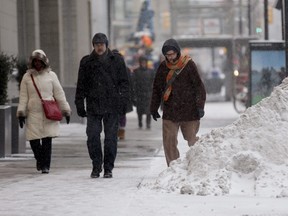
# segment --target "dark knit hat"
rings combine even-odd
[[[92,41],[92,43],[93,45],[97,43],[105,43],[108,48],[108,39],[106,35],[102,33],[96,33],[93,38]]]
[[[168,39],[163,45],[162,50],[162,54],[165,56],[168,51],[172,50],[179,54],[180,54],[180,50],[181,50],[179,45],[175,39]]]
[[[167,52],[172,50],[176,52],[177,53],[180,51],[178,50],[173,46],[164,46],[162,50],[163,55],[166,55]]]

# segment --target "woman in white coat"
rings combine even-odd
[[[42,173],[49,173],[52,149],[52,138],[59,136],[59,126],[60,122],[47,119],[43,110],[40,98],[33,84],[31,76],[32,75],[38,89],[44,100],[53,100],[53,97],[57,101],[62,112],[62,115],[65,116],[67,124],[69,124],[71,111],[70,107],[66,99],[65,94],[61,85],[55,72],[51,71],[48,59],[43,51],[43,50],[37,50],[33,51],[30,57],[27,72],[25,73],[21,82],[20,88],[19,103],[17,111],[17,116],[19,120],[19,124],[22,129],[26,122],[26,138],[30,143],[31,148],[34,154],[36,161],[36,167],[38,171],[42,171]]]

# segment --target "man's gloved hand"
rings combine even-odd
[[[205,115],[205,111],[203,109],[199,108],[198,109],[198,114],[199,118],[201,118]]]
[[[70,116],[65,116],[66,120],[66,123],[69,124],[70,120]]]
[[[158,120],[156,119],[161,117],[159,113],[158,112],[158,111],[154,113],[151,113],[152,117],[156,122]]]
[[[86,113],[85,109],[77,109],[77,112],[78,116],[83,117],[87,117],[87,113]]]
[[[24,128],[23,127],[25,123],[25,117],[19,116],[18,119],[20,127],[20,128]]]

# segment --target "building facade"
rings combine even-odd
[[[77,79],[77,74],[80,58],[90,52],[91,48],[90,1],[86,0],[79,1],[75,0],[51,0],[47,1],[39,0],[2,0],[0,3],[0,51],[13,55],[21,59],[28,59],[32,51],[36,49],[43,49],[49,58],[52,68],[58,75],[63,86],[75,86]]]

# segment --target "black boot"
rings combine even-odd
[[[101,171],[102,173],[102,169],[100,169],[97,167],[93,167],[90,177],[93,178],[99,178],[100,176]]]
[[[139,114],[138,112],[138,125],[139,129],[142,129],[143,124],[142,123],[142,114]]]
[[[52,144],[52,139],[51,137],[47,137],[42,139],[42,168],[42,173],[46,173],[45,174],[49,173],[50,166],[51,162]]]
[[[107,178],[112,178],[113,177],[112,172],[113,171],[107,170],[104,171],[104,176],[102,177]]]
[[[32,150],[34,154],[34,158],[36,159],[36,168],[39,172],[42,168],[42,147],[40,143],[40,139],[36,139],[34,140],[30,140],[30,145]]]
[[[42,174],[48,174],[49,173],[49,169],[47,168],[42,168]]]
[[[36,167],[37,171],[40,171],[42,166],[40,161],[36,160]]]

